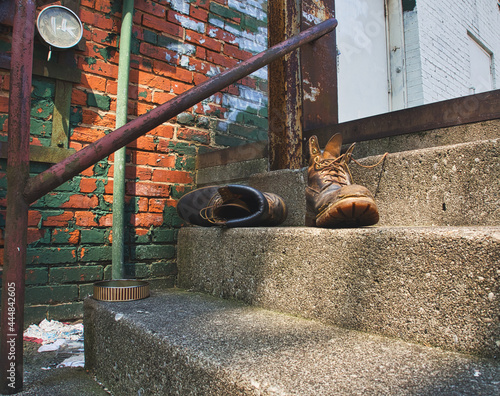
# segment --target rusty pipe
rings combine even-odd
[[[5,394],[12,394],[20,391],[23,386],[23,338],[25,287],[25,269],[29,205],[22,194],[29,177],[30,108],[35,20],[36,14],[36,0],[16,0],[13,24],[9,101],[8,134],[7,183],[7,211],[6,216],[4,262],[2,274],[2,289],[0,335],[0,393]]]
[[[313,41],[334,30],[337,25],[336,19],[332,18],[308,29],[291,38],[264,51],[239,64],[233,68],[225,71],[148,112],[117,129],[29,180],[24,191],[26,201],[32,203],[90,166],[104,158],[118,149],[125,146],[144,134],[206,98],[277,59],[303,45]]]

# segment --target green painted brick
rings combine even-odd
[[[51,283],[65,283],[88,282],[92,282],[102,280],[103,276],[103,266],[79,266],[77,267],[59,267],[51,268],[49,274]]]
[[[70,116],[70,124],[72,125],[76,125],[80,124],[83,120],[83,111],[81,107],[79,106],[73,106],[75,107],[71,107]]]
[[[52,305],[48,306],[48,316],[47,314],[49,320],[59,320],[57,321],[75,319],[83,317],[83,302],[74,302],[72,303],[62,304],[56,305]]]
[[[157,44],[158,36],[158,35],[151,31],[146,29],[144,29],[143,33],[144,41],[155,45]]]
[[[34,118],[30,118],[30,129],[31,135],[39,137],[50,137],[52,132],[52,121],[50,120],[43,120]]]
[[[48,265],[53,264],[72,263],[76,262],[76,252],[75,248],[67,247],[55,248],[51,248],[47,247],[42,249],[38,248],[27,248],[27,265],[40,264],[44,264]]]
[[[39,98],[53,98],[55,95],[55,82],[40,78],[33,78],[32,83],[33,88],[32,91],[32,96]]]
[[[73,301],[78,299],[78,285],[48,285],[46,286],[35,286],[26,288],[26,303],[34,305],[47,304],[51,304],[61,302],[66,302]]]
[[[259,28],[263,28],[267,27],[267,23],[262,21],[258,20],[257,19],[247,15],[245,15],[242,20],[241,23],[242,28],[250,31],[255,33],[259,32]]]
[[[108,265],[104,267],[104,280],[111,280],[112,278],[112,265]]]
[[[242,14],[241,13],[226,7],[214,2],[212,2],[211,1],[209,11],[224,18],[241,18]]]
[[[156,243],[172,243],[176,241],[177,235],[177,230],[173,229],[154,229],[152,235],[152,241]]]
[[[177,266],[175,262],[156,262],[151,265],[151,275],[154,277],[162,277],[166,276],[175,275],[177,274]]]
[[[195,124],[195,120],[196,120],[194,115],[189,113],[182,113],[178,115],[177,116],[177,122],[182,125],[185,125],[192,126]]]
[[[46,284],[48,281],[48,269],[46,268],[34,268],[28,267],[26,270],[26,285]]]
[[[248,143],[248,140],[245,140],[231,136],[225,135],[221,135],[217,134],[214,139],[217,145],[233,147],[242,145]]]
[[[108,111],[110,109],[111,99],[110,97],[93,93],[87,93],[87,103],[88,105],[93,107],[97,107],[100,109]]]
[[[54,108],[54,102],[51,100],[46,99],[44,100],[32,101],[31,106],[31,117],[41,119],[46,119],[50,116],[52,115]]]
[[[169,207],[169,206],[164,209],[163,213],[164,219],[164,224],[173,227],[179,228],[183,223],[183,222],[178,215],[175,207]]]
[[[185,143],[181,143],[169,142],[168,149],[180,155],[188,155],[195,156],[196,154],[196,146],[187,144]]]
[[[47,318],[48,306],[46,305],[33,305],[35,306],[26,305],[24,309],[24,327],[25,329],[32,324],[39,324],[43,320]]]
[[[109,241],[109,230],[103,229],[82,229],[81,232],[81,245],[88,244],[103,244]]]
[[[134,243],[139,244],[146,244],[151,242],[151,236],[149,232],[143,235],[139,235],[132,231],[131,234],[131,241],[132,239]]]
[[[151,276],[151,266],[147,264],[143,263],[129,263],[125,265],[125,274],[127,278],[147,278]]]
[[[171,245],[137,245],[132,254],[132,259],[146,260],[149,259],[167,259],[175,257],[175,247]]]
[[[89,284],[82,284],[78,285],[79,287],[79,299],[82,300],[83,300],[93,295],[93,291],[94,285],[93,283]]]
[[[111,246],[87,246],[81,248],[79,252],[79,260],[83,262],[88,262],[107,261],[111,260],[112,250]]]

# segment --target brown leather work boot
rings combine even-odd
[[[342,136],[336,133],[328,142],[323,153],[320,150],[317,137],[312,135],[308,143],[309,153],[308,184],[306,188],[307,213],[306,218],[306,225],[329,228],[368,226],[378,223],[379,218],[378,209],[374,200],[368,189],[360,185],[352,184],[350,172],[348,168],[354,144],[345,153],[341,155]]]
[[[251,187],[242,185],[228,185],[223,187],[217,186],[204,187],[189,192],[178,201],[177,208],[178,215],[184,220],[194,225],[205,226],[247,227],[260,226],[276,226],[285,221],[287,214],[287,208],[282,198],[275,194],[263,192]]]

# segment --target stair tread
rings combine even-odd
[[[94,348],[98,353],[90,352],[87,363],[105,384],[129,380],[117,376],[131,375],[137,386],[176,393],[171,389],[162,389],[159,384],[145,383],[146,378],[163,378],[171,387],[174,380],[168,376],[180,377],[184,394],[218,394],[225,389],[239,390],[240,394],[281,394],[285,395],[344,394],[496,394],[500,393],[500,365],[498,361],[480,358],[345,329],[245,305],[238,302],[217,299],[206,295],[178,290],[156,292],[148,299],[126,303],[104,303],[89,299],[85,304],[93,313],[86,316],[86,332],[98,327],[102,330],[88,338],[95,343],[86,346],[86,350]],[[170,373],[164,363],[176,360],[187,362],[183,372]],[[103,345],[101,340],[111,340],[112,345]],[[134,386],[128,383],[124,385],[131,392]],[[124,352],[118,350],[124,345],[128,345]],[[210,380],[200,372],[209,373]],[[154,370],[159,370],[161,375],[155,375]],[[142,349],[134,352],[134,347]],[[144,360],[140,356],[149,356]]]

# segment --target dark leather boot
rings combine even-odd
[[[178,215],[184,220],[194,225],[207,226],[244,227],[263,226],[275,226],[280,224],[286,219],[287,213],[286,205],[282,198],[275,194],[262,192],[252,187],[241,185],[228,185],[223,187],[211,186],[193,190],[182,197],[177,204]]]
[[[352,184],[350,172],[348,168],[354,144],[345,153],[341,155],[342,136],[336,133],[328,142],[323,153],[320,150],[317,137],[312,135],[308,143],[309,155],[308,182],[306,189],[307,212],[306,219],[306,225],[328,228],[353,227],[373,225],[377,223],[379,219],[378,209],[374,200],[368,189],[360,185]]]

